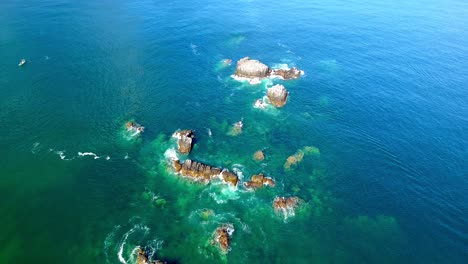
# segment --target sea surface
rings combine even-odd
[[[258,1],[254,0],[142,1],[1,0],[0,9],[0,263],[135,263],[135,248],[142,247],[154,259],[162,259],[172,263],[468,263],[468,2],[464,0],[351,1]],[[206,185],[192,182],[173,173],[168,160],[176,155],[182,160],[189,158],[233,171],[245,182],[258,172],[274,178],[276,186],[249,191],[240,185],[235,189],[218,181]],[[268,79],[253,85],[232,78],[237,60],[249,56],[275,68],[296,66],[305,73],[297,80]],[[265,96],[268,87],[282,83],[291,94],[284,108],[255,109],[254,101]],[[173,132],[179,129],[195,129],[196,142],[190,155],[177,154]],[[272,209],[275,196],[298,196],[304,203],[288,218]],[[225,254],[211,242],[215,228],[228,223],[234,226],[229,253]],[[129,120],[145,126],[144,132],[133,137],[124,127]],[[296,165],[284,166],[288,156],[306,153]],[[240,134],[232,133],[233,124],[241,120],[244,125]],[[258,150],[265,152],[265,160],[258,162],[251,157]],[[28,61],[22,67],[17,66],[22,57]],[[233,59],[232,65],[224,65],[223,59]]]

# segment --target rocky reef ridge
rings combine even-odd
[[[220,179],[234,187],[236,186],[239,180],[237,175],[227,170],[201,163],[193,160],[187,159],[181,164],[179,160],[173,160],[173,167],[176,173],[178,173],[195,181],[199,181],[201,182],[208,183],[217,178],[221,178]]]

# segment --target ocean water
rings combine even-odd
[[[135,263],[134,249],[140,245],[156,258],[178,263],[467,263],[468,253],[468,3],[462,0],[380,1],[262,1],[248,0],[220,1],[136,1],[2,0],[0,6],[0,263]],[[234,171],[245,180],[260,172],[276,180],[276,188],[264,188],[253,192],[216,183],[205,185],[190,182],[172,173],[166,160],[174,154],[175,142],[170,136],[176,129],[195,129],[196,141],[193,151],[182,159],[189,158]],[[268,80],[256,85],[234,80],[235,62],[247,55],[273,67],[296,66],[306,73],[297,80]],[[290,91],[288,103],[281,109],[255,109],[254,101],[265,96],[267,87],[280,83]],[[294,214],[286,219],[274,212],[271,201],[277,196],[297,196],[305,202]],[[210,243],[215,229],[226,222],[234,226],[230,250],[226,255]],[[287,158],[308,146],[320,150],[304,156],[303,161],[287,170],[284,165]],[[125,133],[124,124],[131,119],[146,127],[140,136],[132,137]],[[243,119],[244,126],[241,135],[231,135],[232,124]],[[261,149],[267,158],[261,162],[253,161],[252,154]],[[28,61],[23,67],[17,65],[23,56]],[[228,58],[234,61],[226,67],[221,61]]]

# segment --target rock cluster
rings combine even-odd
[[[136,264],[166,264],[167,262],[159,260],[150,261],[149,258],[149,257],[145,251],[141,248],[138,248],[137,251],[137,257]]]
[[[267,96],[269,100],[274,106],[278,107],[282,107],[286,104],[289,93],[288,92],[284,86],[280,84],[277,84],[268,89],[267,94]]]
[[[237,63],[237,65],[235,75],[239,77],[252,78],[265,78],[269,76],[271,71],[271,69],[266,65],[257,60],[253,60],[248,57],[247,57],[240,59]]]
[[[282,214],[285,219],[291,216],[295,216],[295,211],[299,206],[302,201],[302,200],[297,197],[293,196],[294,197],[276,197],[273,202],[273,207],[275,211],[281,214]]]
[[[173,167],[176,173],[180,173],[182,176],[187,177],[193,180],[197,181],[201,181],[207,183],[211,181],[216,178],[221,178],[225,182],[235,187],[237,184],[239,179],[238,179],[237,175],[227,170],[223,170],[220,168],[215,167],[195,161],[188,159],[181,164],[179,160],[173,160]]]
[[[275,185],[275,183],[273,179],[269,177],[265,177],[261,172],[260,174],[252,176],[251,181],[245,182],[244,185],[247,188],[255,188],[253,189],[259,188],[263,186],[269,186],[274,187]]]
[[[279,77],[286,80],[299,78],[304,72],[294,67],[289,69],[272,69],[268,67],[268,66],[257,60],[250,59],[249,57],[244,57],[238,61],[236,69],[235,76],[240,77],[252,79],[256,78],[259,79],[270,77]]]
[[[296,79],[300,77],[303,73],[302,71],[294,67],[293,68],[287,69],[278,69],[272,70],[271,75],[272,76],[278,76],[286,80],[292,79]]]
[[[234,231],[234,228],[232,224],[224,224],[216,229],[214,235],[214,239],[212,240],[212,244],[217,244],[222,251],[223,253],[227,253],[229,251],[230,247],[230,242],[232,235]]]

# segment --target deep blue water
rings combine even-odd
[[[0,191],[0,263],[23,263],[34,261],[41,263],[120,263],[119,254],[130,264],[134,246],[153,247],[158,257],[182,263],[381,263],[466,263],[468,255],[468,3],[460,0],[436,1],[230,1],[20,1],[3,0],[0,4]],[[272,176],[278,183],[276,188],[254,192],[234,191],[215,185],[203,186],[188,184],[166,169],[164,153],[174,145],[170,138],[175,129],[196,129],[197,141],[190,158],[241,171],[245,179],[260,171]],[[284,84],[291,93],[285,108],[264,111],[253,108],[253,102],[264,95],[269,82],[252,85],[232,80],[236,61],[246,56],[260,60],[268,65],[288,64],[303,69],[306,74],[296,80],[271,82]],[[271,201],[277,195],[296,195],[307,202],[309,210],[285,222],[272,211]],[[207,243],[215,227],[222,222],[232,222],[235,228],[230,252],[224,256]],[[291,172],[282,168],[286,158],[305,146],[320,148],[320,157],[307,157]],[[147,128],[140,138],[131,142],[122,137],[122,126],[129,120],[136,120]],[[235,137],[227,135],[231,125],[242,118],[245,124],[243,133]],[[261,164],[252,161],[251,156],[257,149],[264,149],[267,157]],[[159,207],[147,199],[154,194],[163,197],[168,203]],[[198,218],[199,212],[206,209],[214,210],[214,216],[206,220]],[[93,152],[102,158],[80,157],[77,152]],[[233,58],[233,66],[221,67],[220,60]],[[28,62],[22,68],[17,65],[23,56]],[[65,158],[61,159],[57,151],[64,151]]]

